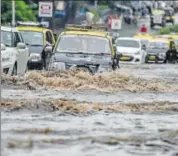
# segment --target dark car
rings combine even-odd
[[[18,29],[23,37],[25,42],[29,49],[30,55],[28,67],[30,69],[37,69],[41,70],[41,69],[45,68],[50,59],[51,55],[50,53],[46,53],[44,50],[45,46],[50,45],[48,44],[54,45],[55,43],[55,36],[51,30],[44,28],[37,27],[31,26],[19,26]]]
[[[112,41],[107,32],[101,32],[100,30],[92,31],[90,29],[86,30],[78,29],[74,28],[74,30],[67,30],[62,33],[61,34],[58,39],[53,50],[53,55],[51,59],[49,69],[52,70],[69,70],[75,68],[83,68],[87,69],[90,73],[94,73],[98,72],[114,70],[115,69],[119,66],[117,57],[112,44]]]
[[[169,49],[169,43],[166,39],[166,41],[162,40],[154,40],[150,42],[147,47],[147,55],[145,59],[146,59],[145,61],[146,63],[150,62],[154,62],[158,63],[159,62],[166,63],[167,57],[166,59],[166,54]]]

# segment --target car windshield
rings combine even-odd
[[[135,48],[139,48],[140,46],[139,42],[134,40],[124,40],[126,39],[122,40],[120,39],[116,41],[116,46],[125,47]]]
[[[96,53],[111,53],[111,48],[109,42],[109,40],[103,37],[90,36],[84,35],[65,35],[61,37],[60,40],[57,45],[56,51],[59,52],[79,52]]]
[[[11,32],[7,31],[2,31],[1,29],[1,42],[7,46],[10,46],[8,47],[12,46],[12,37],[11,34],[12,36]]]
[[[43,37],[44,39],[43,34],[44,33],[32,31],[20,31],[22,36],[24,40],[27,45],[44,45]]]
[[[148,48],[153,49],[168,49],[168,43],[164,42],[151,42],[148,47]]]

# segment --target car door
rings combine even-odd
[[[51,43],[51,47],[54,43],[53,36],[51,32],[48,30],[46,32],[46,40],[50,45]],[[47,56],[46,61],[46,62],[48,66],[52,53],[49,53],[45,56]]]
[[[23,49],[19,49],[17,46],[18,43],[24,43],[23,39],[20,34],[19,32],[14,32],[14,45],[18,54],[17,57],[17,74],[19,75],[23,75],[25,72],[27,68],[28,58],[29,60],[29,54],[28,49],[27,47]]]

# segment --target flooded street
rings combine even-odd
[[[125,65],[121,64],[121,69],[114,73],[103,73],[92,76],[87,73],[49,73],[29,72],[25,77],[21,78],[16,77],[12,78],[5,77],[2,83],[3,87],[2,94],[3,101],[1,104],[2,111],[1,115],[2,119],[2,155],[7,156],[29,156],[33,155],[40,156],[42,152],[44,156],[54,155],[79,156],[92,156],[97,155],[101,156],[120,155],[128,156],[132,155],[136,156],[147,155],[152,156],[157,155],[162,156],[178,156],[178,65],[155,64],[135,65]]]

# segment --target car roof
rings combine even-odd
[[[18,29],[15,27],[5,26],[1,26],[1,31],[5,31],[14,32],[18,32]]]
[[[105,37],[109,37],[108,33],[106,32],[91,31],[65,31],[64,34],[69,35],[87,35],[92,36]]]
[[[24,26],[20,26],[16,28],[19,30],[30,31],[45,32],[49,29],[38,27],[30,27]]]

